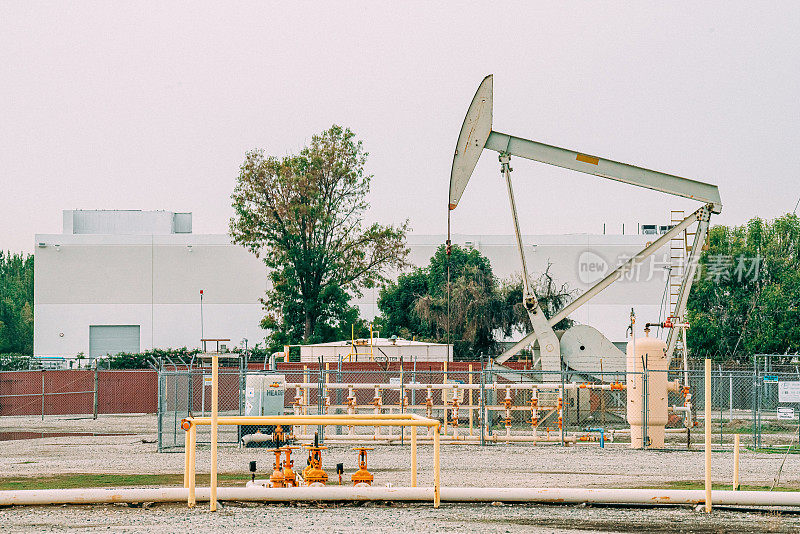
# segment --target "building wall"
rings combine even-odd
[[[138,212],[122,212],[119,221],[102,212],[69,212],[65,212],[65,234],[36,234],[34,308],[34,354],[41,356],[71,356],[89,353],[89,326],[94,325],[140,325],[140,349],[199,346],[201,337],[200,290],[204,289],[202,338],[231,338],[231,345],[240,345],[244,337],[252,344],[264,339],[259,324],[264,312],[259,301],[268,286],[264,264],[244,248],[231,244],[228,236],[184,233],[141,234],[146,230],[166,232],[174,228],[172,212],[154,212],[152,222]],[[645,246],[655,236],[575,234],[571,235],[527,236],[523,238],[530,274],[535,278],[551,264],[550,272],[558,284],[566,283],[576,297],[616,266]],[[668,249],[664,249],[639,271],[638,282],[625,279],[614,284],[571,316],[576,321],[594,326],[612,341],[624,341],[631,308],[636,310],[639,325],[659,319],[666,281]],[[504,280],[518,274],[520,262],[513,236],[482,236],[454,235],[453,243],[474,247],[490,259],[495,275]],[[437,247],[445,242],[445,236],[413,236],[409,238],[411,264],[426,266]],[[378,314],[379,289],[371,289],[355,302],[364,318],[371,319]],[[75,233],[77,227],[120,232],[116,235]],[[397,333],[380,332],[384,338]]]
[[[550,263],[550,273],[558,285],[565,283],[574,296],[579,296],[612,270],[638,252],[658,236],[644,235],[611,235],[570,234],[566,235],[528,235],[523,237],[526,260],[531,278],[535,278],[545,271]],[[581,323],[594,326],[612,341],[625,341],[625,329],[629,323],[631,307],[635,309],[638,319],[637,324],[640,331],[644,323],[658,321],[668,276],[669,250],[667,245],[640,267],[631,278],[617,281],[575,312],[571,318]],[[502,236],[452,235],[452,242],[461,246],[474,247],[490,260],[494,274],[502,281],[521,274],[520,260],[514,236]],[[438,247],[445,243],[446,235],[436,236],[413,236],[409,238],[411,263],[417,266],[426,266]],[[371,317],[378,314],[379,289],[367,290],[358,302],[363,317]],[[381,336],[392,336],[395,332],[381,332]]]
[[[36,242],[47,246],[35,248],[34,301],[34,354],[44,356],[74,355],[80,352],[89,353],[89,325],[141,325],[141,348],[198,347],[201,339],[200,290],[204,289],[203,308],[203,336],[207,338],[231,338],[231,345],[239,345],[243,338],[249,338],[253,344],[264,337],[259,325],[263,314],[259,300],[266,288],[266,272],[262,262],[241,247],[231,245],[227,236],[180,234],[148,236],[126,235],[56,235],[36,235]]]

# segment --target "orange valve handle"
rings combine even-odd
[[[367,469],[367,451],[374,449],[370,447],[354,447],[353,450],[359,451],[359,470],[350,477],[354,485],[361,484],[372,485],[374,478],[372,474]]]

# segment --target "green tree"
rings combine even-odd
[[[364,225],[364,214],[368,207],[366,199],[372,177],[364,171],[367,155],[361,143],[349,129],[335,125],[311,139],[311,143],[297,154],[280,157],[268,156],[261,150],[250,151],[245,156],[232,197],[235,214],[230,222],[230,233],[234,241],[259,256],[270,270],[271,287],[263,300],[267,313],[261,325],[272,331],[270,339],[273,346],[289,343],[326,341],[341,336],[343,329],[349,336],[349,324],[358,319],[358,311],[347,302],[363,290],[386,280],[385,272],[405,267],[408,250],[404,242],[408,222],[398,226]]]
[[[13,254],[0,252],[0,353],[18,353],[29,355],[33,353],[33,278],[34,260],[32,255]]]
[[[518,275],[509,280],[503,282],[501,290],[501,297],[503,301],[502,329],[506,336],[510,336],[516,329],[525,334],[532,332],[532,326],[528,313],[523,304],[523,295],[524,291],[522,277]],[[550,273],[551,264],[549,263],[544,272],[531,282],[531,288],[546,316],[551,317],[569,303],[572,299],[573,290],[570,290],[567,283],[558,284]],[[573,320],[567,317],[558,322],[552,329],[556,330],[566,330],[574,324]]]
[[[788,214],[770,222],[755,217],[745,225],[733,227],[715,226],[710,230],[708,248],[702,253],[698,270],[698,278],[693,287],[688,304],[687,314],[691,327],[687,335],[689,349],[695,356],[722,359],[732,358],[739,359],[748,358],[754,354],[787,354],[800,352],[800,222],[795,215]]]
[[[414,303],[413,312],[437,340],[447,341],[448,325],[449,320],[450,339],[454,346],[454,356],[461,358],[473,356],[481,352],[488,353],[494,352],[496,341],[493,333],[500,323],[502,303],[498,297],[499,284],[492,272],[489,260],[475,249],[452,246],[449,264],[450,270],[450,305],[448,318],[448,290],[447,275],[448,263],[445,246],[440,246],[432,258],[427,269],[428,285],[426,293],[419,295]]]
[[[453,246],[449,263],[445,246],[440,246],[427,267],[415,269],[382,288],[378,304],[382,315],[379,321],[384,332],[405,337],[413,336],[440,342],[448,342],[448,263],[450,268],[450,308],[449,312],[450,340],[454,346],[454,356],[459,359],[470,358],[482,352],[491,354],[497,351],[497,335],[509,336],[520,331],[526,333],[531,330],[530,322],[522,304],[522,279],[518,278],[500,283],[493,274],[489,260],[474,249]],[[558,286],[550,275],[549,268],[532,285],[546,313],[550,314],[564,305],[571,298],[566,286]]]

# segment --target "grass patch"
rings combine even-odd
[[[768,454],[787,454],[787,446],[776,446],[774,447],[761,447],[757,448],[751,447],[746,447],[749,451]],[[795,445],[788,449],[788,454],[800,454],[800,446]]]
[[[49,489],[56,489],[102,487],[160,486],[183,486],[183,473],[157,474],[103,474],[73,473],[69,474],[23,477],[0,477],[0,490]],[[231,485],[243,485],[249,478],[248,474],[238,473],[218,473],[218,482],[220,486]],[[210,475],[197,473],[196,482],[198,486],[208,486]]]
[[[664,489],[687,490],[703,490],[705,487],[703,481],[672,481],[656,486],[648,486],[647,489]],[[769,491],[771,486],[740,484],[739,491]],[[717,483],[712,483],[712,490],[731,490],[733,484]],[[773,491],[788,491],[793,492],[800,491],[799,487],[780,486],[776,486]]]

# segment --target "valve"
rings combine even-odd
[[[432,389],[429,385],[428,389],[427,393],[428,393],[425,403],[426,409],[426,416],[431,419],[433,406],[432,391]]]
[[[295,408],[301,408],[302,404],[302,397],[301,388],[297,385],[294,399],[294,403]]]
[[[507,435],[510,436],[511,431],[512,417],[511,408],[512,410],[513,402],[511,396],[511,392],[509,386],[506,389],[506,396],[503,401],[503,405],[505,409],[505,417],[504,422],[506,430]]]
[[[271,487],[276,488],[284,487],[284,480],[285,482],[284,474],[282,468],[281,459],[282,449],[278,448],[269,450],[275,454],[275,459],[273,472],[270,477]]]
[[[346,400],[347,410],[348,415],[353,415],[356,413],[357,403],[353,385],[348,385],[348,396]],[[348,425],[348,431],[350,434],[354,434],[354,428],[352,425]]]
[[[359,487],[371,486],[374,479],[373,475],[367,470],[367,451],[372,450],[374,448],[366,447],[356,447],[352,449],[360,452],[359,453],[358,463],[359,467],[357,472],[353,474],[351,478],[354,486]]]
[[[458,427],[459,417],[459,403],[457,398],[455,394],[452,402],[451,423],[453,427]]]
[[[303,476],[305,481],[308,486],[316,485],[320,486],[326,484],[328,480],[328,475],[322,468],[321,451],[328,448],[324,446],[304,446],[309,452],[308,465],[303,472]]]
[[[375,385],[375,391],[373,401],[374,408],[374,412],[376,416],[382,413],[382,402],[381,391],[379,387]],[[381,427],[379,426],[375,426],[374,434],[376,438],[380,435],[380,431]]]
[[[326,484],[328,479],[328,475],[322,468],[322,464],[321,451],[328,448],[324,446],[319,446],[319,437],[315,434],[314,444],[304,446],[309,452],[309,456],[307,460],[307,466],[303,472],[303,477],[307,486],[322,486]]]
[[[677,328],[690,328],[690,324],[685,322],[680,322],[678,317],[670,316],[662,323],[646,323],[645,328],[648,332],[651,326],[658,327],[666,329]]]
[[[284,485],[287,487],[297,487],[297,482],[296,475],[292,468],[293,466],[293,461],[291,458],[291,454],[292,450],[299,449],[299,447],[286,446],[281,448],[285,453],[285,460],[283,465]]]
[[[281,443],[285,441],[285,434],[281,426],[277,425],[273,432],[273,440],[276,448],[281,447]]]
[[[625,389],[625,388],[624,384],[618,381],[614,382],[610,384],[610,389],[613,390],[621,390]]]

